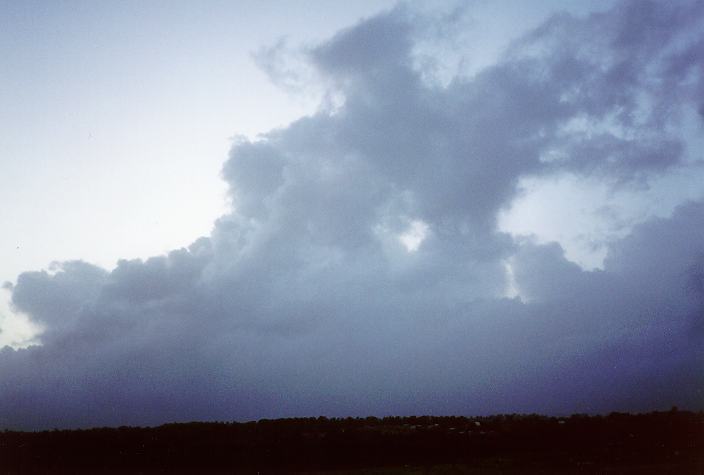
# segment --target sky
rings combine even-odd
[[[29,429],[305,416],[607,412],[704,407],[704,3],[685,0],[670,2],[631,1],[441,2],[0,2],[0,126],[0,275],[6,300],[0,312],[0,427]]]

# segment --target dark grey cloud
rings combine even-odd
[[[12,289],[12,305],[45,327],[41,346],[0,352],[0,426],[29,428],[113,424],[153,424],[171,420],[250,418],[326,414],[330,415],[645,410],[676,405],[700,408],[704,383],[703,325],[704,203],[683,204],[670,218],[649,221],[612,246],[604,270],[587,272],[566,260],[558,244],[539,245],[497,232],[497,213],[516,198],[520,178],[565,173],[602,178],[615,187],[642,183],[684,164],[680,120],[686,110],[700,107],[703,78],[699,53],[704,15],[698,2],[659,3],[632,2],[584,19],[560,14],[516,42],[496,64],[471,77],[455,77],[446,87],[427,81],[413,50],[429,34],[454,31],[431,22],[456,21],[457,15],[424,20],[403,6],[367,20],[304,52],[322,80],[343,102],[253,140],[236,142],[223,169],[234,209],[216,222],[212,234],[183,249],[146,260],[121,261],[111,273],[82,262],[63,263],[53,272],[24,272]],[[409,253],[398,238],[421,221],[428,229],[417,251]],[[505,298],[510,262],[520,299]]]

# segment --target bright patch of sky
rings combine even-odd
[[[406,231],[399,236],[399,240],[404,246],[409,253],[416,252],[426,237],[428,232],[428,228],[427,224],[419,220],[413,220]]]
[[[538,243],[557,242],[565,249],[566,258],[586,269],[602,268],[610,243],[627,235],[635,226],[654,216],[669,217],[674,208],[683,202],[700,200],[704,195],[704,165],[702,165],[704,145],[703,124],[693,108],[682,119],[682,125],[679,134],[686,146],[683,158],[683,165],[645,182],[615,189],[599,178],[587,179],[569,174],[523,179],[521,185],[523,192],[499,217],[498,224],[500,230],[519,236],[532,236]]]

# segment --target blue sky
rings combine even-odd
[[[0,426],[27,428],[303,415],[358,415],[395,413],[588,412],[696,406],[702,399],[702,203],[703,11],[696,2],[429,2],[406,4],[368,1],[348,4],[325,2],[47,2],[1,3],[0,46],[5,72],[0,79],[0,220],[0,276],[8,302],[0,311],[0,387]]]

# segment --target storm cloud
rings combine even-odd
[[[609,11],[582,18],[560,13],[513,43],[495,64],[471,75],[456,74],[449,82],[433,81],[417,55],[421,42],[451,43],[457,15],[425,17],[403,5],[342,31],[301,53],[335,102],[325,102],[316,113],[253,140],[237,140],[221,173],[229,186],[233,210],[215,222],[212,233],[185,248],[145,260],[120,261],[111,272],[83,262],[64,262],[52,271],[22,273],[12,287],[12,305],[44,328],[39,346],[0,350],[0,427],[39,428],[129,424],[142,425],[181,420],[245,419],[302,415],[465,414],[508,412],[572,413],[685,407],[701,409],[704,399],[704,202],[683,202],[669,218],[651,218],[611,245],[602,270],[587,271],[566,259],[559,243],[542,244],[498,231],[497,216],[520,195],[520,179],[563,174],[600,179],[615,188],[648,187],[649,180],[698,164],[687,156],[688,137],[681,132],[684,119],[704,107],[704,5],[700,2],[638,2],[623,2]]]

